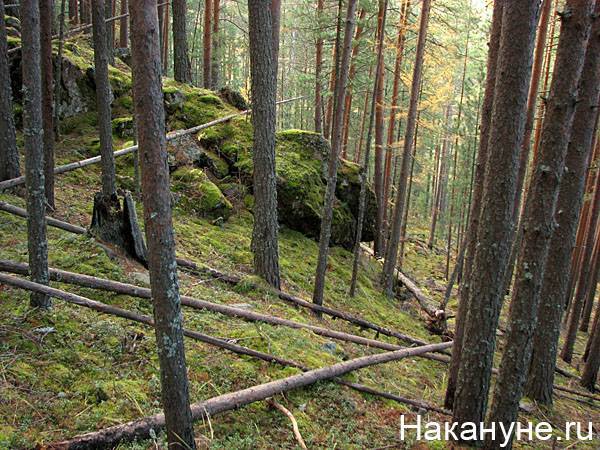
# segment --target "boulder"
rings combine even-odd
[[[193,213],[201,217],[216,219],[220,218],[227,219],[230,215],[233,209],[232,205],[217,186],[210,180],[203,170],[195,168],[181,167],[171,174],[172,188],[176,193],[180,194],[177,199],[175,205],[190,213]]]

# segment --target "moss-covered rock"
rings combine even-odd
[[[171,176],[173,190],[180,195],[176,199],[176,206],[181,208],[188,212],[192,212],[202,217],[206,217],[214,219],[221,217],[226,220],[231,214],[233,207],[231,203],[201,169],[182,167],[173,172]]]
[[[116,118],[112,120],[112,127],[113,133],[119,137],[126,139],[132,138],[134,134],[134,122],[133,117],[119,117],[121,118]]]

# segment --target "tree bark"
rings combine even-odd
[[[484,421],[495,346],[495,337],[503,295],[503,282],[510,251],[510,220],[514,198],[518,155],[523,137],[526,107],[531,71],[531,63],[539,3],[522,0],[505,0],[503,6],[502,31],[498,60],[494,102],[488,143],[490,151],[487,161],[482,203],[485,207],[481,212],[477,234],[478,242],[473,263],[477,270],[471,273],[469,298],[477,299],[477,303],[471,302],[465,323],[464,338],[455,399],[453,420],[459,423]]]
[[[40,29],[41,59],[42,91],[42,105],[43,139],[44,165],[45,195],[47,204],[50,209],[54,209],[55,205],[54,196],[54,141],[53,108],[54,104],[53,97],[53,82],[52,33],[53,11],[53,0],[40,0],[39,4],[40,12]]]
[[[380,79],[378,80],[377,89],[374,93],[376,103],[375,116],[375,122],[374,175],[374,187],[377,207],[375,221],[374,251],[377,256],[381,256],[385,253],[384,244],[384,218],[387,205],[387,200],[384,196],[384,166],[383,153],[384,131],[384,97],[383,93],[384,89],[384,40],[378,38],[377,53],[377,65],[381,67],[377,72]],[[385,25],[387,13],[388,0],[379,0],[379,7],[377,33],[378,36],[385,35]]]
[[[77,25],[79,22],[79,9],[78,0],[69,0],[68,5],[68,9],[69,19],[72,25]]]
[[[251,88],[253,112],[252,118],[254,138],[253,151],[253,185],[255,202],[254,209],[254,222],[252,240],[252,250],[254,254],[254,271],[272,286],[279,288],[280,284],[279,264],[277,202],[275,163],[275,148],[277,69],[273,39],[274,33],[273,28],[272,11],[268,0],[249,0],[248,6],[249,14],[250,49],[252,89]]]
[[[186,15],[187,11],[186,0],[172,0],[173,15],[173,23],[172,27],[173,35],[173,48],[174,70],[174,76],[175,80],[184,83],[191,83],[192,79],[188,48],[186,29]],[[208,4],[212,0],[207,0]]]
[[[318,35],[316,44],[315,69],[315,106],[314,117],[315,125],[314,123],[315,132],[322,133],[323,131],[322,102],[322,95],[321,91],[322,87],[322,82],[321,78],[323,58],[322,56],[323,50],[323,38],[321,34],[321,24],[324,7],[324,0],[317,0],[317,19],[319,35]]]
[[[0,181],[20,177],[19,156],[16,141],[16,134],[13,113],[11,81],[10,77],[9,62],[7,53],[8,49],[7,40],[6,27],[4,19],[4,0],[0,0],[0,12],[2,12],[0,19]]]
[[[62,63],[65,34],[65,16],[66,0],[61,0],[60,6],[58,39],[57,62],[55,72],[54,92],[53,123],[53,134],[56,142],[59,140],[60,118],[60,102],[62,95]],[[51,170],[54,171],[54,166]]]
[[[119,40],[119,48],[128,48],[129,22],[129,17],[127,16],[120,19]],[[120,0],[120,9],[121,15],[127,14],[128,8],[128,0]]]
[[[40,17],[39,2],[35,0],[22,0],[21,5],[22,41],[23,114],[23,129],[25,153],[25,174],[27,191],[28,233],[28,250],[29,264],[31,268],[31,280],[44,285],[48,285],[48,247],[46,233],[45,206],[42,104],[40,29]],[[30,298],[31,306],[35,307],[48,308],[52,305],[50,299],[47,295],[39,293],[32,293]]]
[[[592,10],[595,0],[567,0],[562,21],[551,90],[547,104],[547,113],[543,126],[540,148],[525,205],[523,221],[523,238],[517,261],[516,279],[510,306],[508,332],[500,366],[500,372],[496,381],[489,421],[507,425],[516,420],[530,360],[542,284],[551,239],[555,226],[555,210],[568,147],[571,134],[575,107],[577,103],[579,82],[584,64],[587,43],[590,31]],[[497,448],[489,438],[486,442],[486,448]]]
[[[332,146],[330,151],[328,164],[327,183],[321,222],[319,249],[313,295],[313,302],[318,305],[323,305],[323,300],[329,247],[333,217],[333,211],[337,178],[338,161],[341,149],[345,100],[352,47],[352,39],[354,32],[356,9],[356,0],[349,0],[347,9],[343,43],[339,71],[339,75],[336,85],[334,114],[332,128]]]
[[[170,184],[167,163],[166,141],[164,135],[165,124],[160,63],[160,49],[157,10],[153,0],[131,0],[130,11],[132,23],[132,68],[135,111],[139,142],[146,241],[148,242],[148,260],[157,346],[161,373],[161,391],[169,448],[184,449],[194,449],[195,445],[189,397],[182,327],[182,318],[175,258],[175,244],[172,225]]]
[[[220,58],[220,37],[219,33],[220,17],[220,0],[214,0],[212,11],[213,12],[212,25],[212,39],[211,60],[211,89],[215,91],[219,89]]]
[[[114,65],[114,21],[106,24],[106,45],[108,62],[110,65]],[[105,21],[110,18],[114,16],[114,2],[117,0],[104,0],[104,17]]]
[[[552,237],[541,289],[538,324],[535,330],[533,349],[526,388],[526,396],[543,404],[551,404],[553,383],[561,321],[569,284],[569,270],[576,238],[577,227],[581,214],[585,184],[585,175],[592,148],[593,132],[593,117],[600,99],[600,20],[596,19],[593,25],[580,82],[579,102],[576,108],[566,162],[566,170],[561,181],[556,214],[557,225]]]
[[[423,69],[423,63],[431,2],[431,0],[423,0],[421,12],[419,31],[413,75],[404,143],[402,164],[398,183],[389,241],[387,244],[381,282],[385,295],[391,298],[393,294],[394,284],[394,271],[396,267],[403,214],[406,200],[406,189],[410,168],[410,157],[414,143],[419,94]]]
[[[203,86],[206,90],[211,88],[211,80],[212,48],[212,29],[213,11],[212,13],[213,5],[213,0],[205,0],[204,12],[203,35]]]

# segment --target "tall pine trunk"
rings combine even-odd
[[[153,305],[154,323],[161,375],[161,393],[167,431],[168,448],[183,450],[195,449],[195,444],[190,403],[182,327],[182,318],[175,258],[175,244],[172,223],[170,184],[164,131],[165,127],[161,73],[160,48],[157,11],[154,0],[130,0],[130,11],[132,26],[132,64],[134,107],[136,119],[142,177],[142,187],[146,240],[148,244],[148,262]]]
[[[478,270],[472,272],[470,278],[470,304],[465,324],[464,337],[454,405],[453,420],[459,423],[470,422],[480,422],[484,421],[495,346],[495,337],[503,295],[503,282],[510,251],[510,221],[514,199],[518,154],[522,143],[535,33],[539,4],[526,0],[505,0],[503,6],[502,29],[498,59],[494,103],[488,144],[490,149],[487,161],[481,211],[477,236],[478,242],[472,266]]]
[[[578,97],[579,82],[584,64],[586,45],[589,38],[592,8],[595,0],[567,0],[562,21],[551,90],[547,104],[547,113],[543,126],[540,149],[532,177],[525,205],[523,221],[523,237],[518,259],[515,284],[510,305],[508,330],[498,378],[496,382],[490,416],[492,422],[508,424],[516,420],[530,360],[542,284],[551,238],[554,231],[556,205]],[[494,448],[495,444],[490,441],[485,444],[489,448]]]
[[[173,48],[174,70],[174,77],[176,81],[187,83],[192,83],[190,60],[189,56],[186,29],[186,17],[187,9],[186,0],[172,0],[172,8],[173,22],[172,26],[173,34]],[[207,3],[211,1],[207,0]]]
[[[315,95],[314,126],[315,132],[319,133],[323,133],[322,98],[322,82],[321,78],[323,61],[323,40],[321,27],[321,23],[324,6],[324,0],[317,0],[317,9],[318,35],[316,44],[315,63]]]
[[[54,196],[54,130],[53,119],[54,115],[53,110],[54,103],[53,98],[53,82],[52,39],[53,5],[53,0],[40,0],[40,29],[42,88],[42,116],[44,132],[43,140],[44,152],[44,168],[45,190],[46,202],[50,209],[54,209],[55,205]]]
[[[254,222],[252,240],[252,248],[254,255],[254,271],[273,286],[279,289],[280,283],[278,248],[278,237],[277,200],[275,166],[275,148],[277,65],[273,40],[273,28],[272,13],[269,0],[248,0],[250,43],[250,54],[252,87],[251,92],[253,113],[252,118],[254,133],[253,156],[254,167],[253,174],[253,185],[255,201],[254,210]]]
[[[129,26],[129,17],[125,16],[120,19],[119,38],[119,48],[128,48]],[[120,11],[121,15],[127,14],[128,6],[128,0],[120,0]]]
[[[18,177],[20,175],[19,158],[16,142],[16,134],[13,113],[11,81],[9,66],[6,27],[4,19],[4,0],[0,0],[0,10],[2,13],[0,19],[0,181]]]
[[[220,39],[219,33],[220,19],[220,0],[214,0],[213,6],[212,33],[211,66],[211,89],[216,90],[219,88],[220,78]]]
[[[566,163],[568,169],[564,172],[560,187],[556,216],[557,226],[551,240],[541,291],[537,325],[534,336],[533,349],[526,388],[526,395],[542,404],[551,404],[561,320],[566,298],[568,294],[569,272],[584,193],[585,183],[585,175],[592,148],[593,132],[593,118],[600,100],[600,22],[597,18],[593,23],[592,33],[589,40],[580,84],[579,101],[576,109]]]
[[[398,182],[389,241],[386,247],[385,260],[382,275],[382,284],[384,292],[388,297],[393,297],[394,282],[395,278],[394,273],[397,261],[403,214],[406,207],[406,195],[410,166],[411,154],[414,143],[419,95],[423,69],[423,64],[429,17],[431,0],[423,0],[420,21],[419,30],[413,74],[404,143],[402,163]]]
[[[32,281],[47,285],[49,277],[48,270],[48,247],[46,233],[44,179],[44,166],[43,143],[41,67],[40,28],[40,17],[39,2],[35,0],[23,0],[21,4],[23,88],[23,129],[25,153],[25,171],[27,194],[27,205],[28,255]],[[46,308],[51,307],[51,300],[46,294],[32,293],[30,298],[31,306]]]
[[[313,302],[322,306],[324,293],[328,254],[330,240],[337,179],[337,167],[341,148],[345,98],[352,47],[352,38],[354,30],[356,7],[356,0],[349,0],[347,10],[343,46],[342,44],[339,72],[334,99],[335,103],[332,130],[332,146],[330,151],[328,165],[327,182],[321,224],[318,257],[313,295]]]

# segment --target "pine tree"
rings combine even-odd
[[[168,448],[183,450],[195,449],[192,418],[189,402],[188,383],[182,329],[182,318],[175,259],[175,244],[172,223],[170,184],[164,131],[165,127],[161,73],[160,48],[157,11],[154,0],[130,0],[133,90],[142,177],[142,189],[146,239],[148,243],[148,262],[152,295],[156,339],[160,366],[162,402],[167,430]]]
[[[187,83],[191,83],[192,79],[188,48],[186,29],[186,17],[187,9],[186,0],[172,0],[173,22],[172,28],[173,30],[173,48],[174,70],[174,77],[176,81]],[[207,0],[209,3],[211,0]]]
[[[54,104],[53,95],[53,83],[52,38],[53,6],[53,0],[40,0],[40,25],[41,61],[42,83],[42,116],[44,132],[44,165],[45,193],[47,205],[53,210],[55,205],[54,196],[54,130],[53,119],[54,115],[53,108]]]

